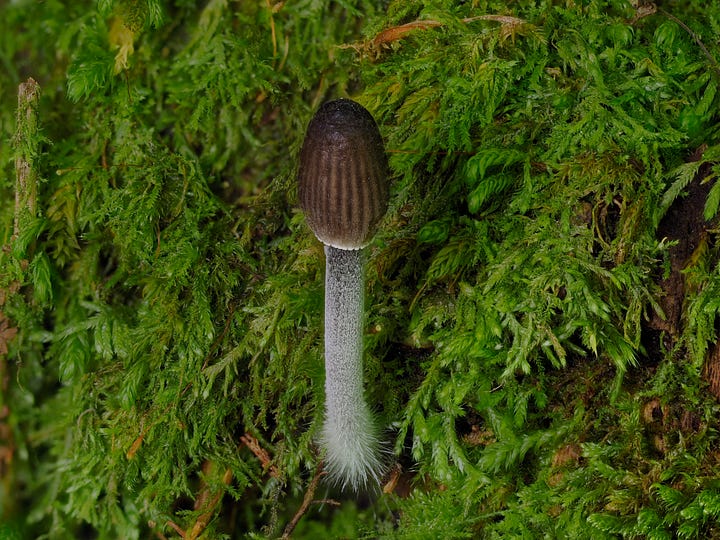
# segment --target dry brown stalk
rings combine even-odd
[[[275,465],[272,464],[272,460],[269,454],[260,444],[257,438],[248,433],[240,437],[240,441],[248,447],[255,456],[259,459],[264,470],[269,469],[270,475],[274,478],[280,478],[280,472]]]
[[[314,503],[319,504],[327,504],[339,506],[340,502],[330,499],[314,500],[314,495],[321,478],[326,474],[322,460],[318,465],[317,470],[307,489],[302,503],[298,510],[286,527],[281,538],[284,540],[290,539],[293,531],[302,517],[307,511],[310,505]]]
[[[214,515],[217,506],[221,500],[225,490],[221,488],[211,495],[210,486],[205,484],[196,500],[195,505],[196,510],[202,509],[206,510],[198,517],[190,531],[185,534],[185,540],[195,540],[200,536],[207,526]],[[222,479],[223,485],[229,485],[232,480],[232,472],[229,468],[225,470]],[[205,472],[209,472],[213,465],[208,462],[204,468]]]
[[[17,237],[20,231],[21,218],[24,214],[35,215],[37,195],[37,173],[33,167],[33,163],[37,153],[38,141],[38,105],[40,94],[40,87],[34,79],[30,78],[25,82],[20,84],[18,90],[18,103],[16,132],[14,142],[16,153],[15,166],[16,176],[15,197],[14,236]]]

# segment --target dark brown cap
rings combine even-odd
[[[340,99],[323,104],[309,123],[301,151],[298,177],[300,206],[305,213],[307,222],[319,240],[327,245],[343,249],[359,249],[369,242],[375,231],[377,224],[387,209],[389,190],[387,174],[387,161],[381,136],[372,115],[358,103],[347,99]]]

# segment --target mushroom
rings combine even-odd
[[[370,480],[379,481],[382,469],[378,428],[363,395],[364,264],[364,247],[368,244],[387,208],[389,193],[387,174],[387,160],[379,130],[371,114],[363,107],[352,100],[340,99],[323,104],[309,123],[301,151],[298,176],[300,204],[310,228],[324,245],[326,260],[325,293],[325,419],[320,442],[325,451],[326,468],[334,481],[357,490],[367,485]]]

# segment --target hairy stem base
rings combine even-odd
[[[325,334],[326,402],[326,415],[322,438],[322,444],[326,451],[327,470],[333,479],[345,487],[349,485],[354,489],[359,489],[372,480],[378,481],[382,466],[379,456],[379,443],[376,424],[363,396],[364,265],[364,254],[362,250],[345,250],[326,246]]]

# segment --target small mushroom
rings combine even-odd
[[[363,395],[364,267],[364,247],[373,237],[378,223],[387,209],[389,190],[387,174],[387,160],[379,130],[371,114],[355,101],[340,99],[323,104],[309,123],[301,151],[298,177],[300,202],[308,224],[318,239],[325,245],[326,263],[325,292],[325,347],[326,391],[325,418],[321,439],[329,476],[344,487],[351,486],[355,491],[368,484],[370,480],[379,481],[383,466],[380,457],[379,430]]]

